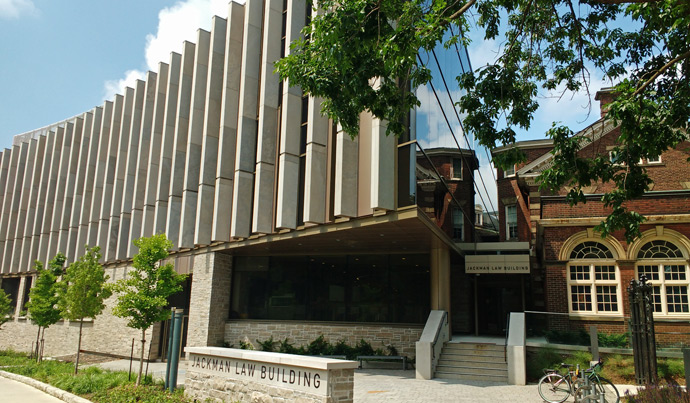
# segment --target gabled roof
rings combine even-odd
[[[580,150],[593,143],[609,133],[616,128],[613,121],[601,118],[584,129],[574,135],[574,137],[579,137],[579,148]],[[549,151],[526,165],[517,171],[516,174],[523,177],[530,176],[536,176],[553,165],[553,159],[554,155]]]

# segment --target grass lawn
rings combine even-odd
[[[185,403],[193,401],[185,398],[181,389],[177,389],[173,394],[163,390],[163,385],[161,381],[153,382],[150,376],[143,380],[139,387],[135,386],[135,377],[129,382],[127,372],[105,370],[95,367],[80,368],[79,375],[73,376],[74,367],[72,363],[49,360],[45,360],[39,364],[27,357],[26,353],[21,353],[8,350],[0,350],[0,369],[29,377],[81,396],[96,403],[146,402],[159,403]]]

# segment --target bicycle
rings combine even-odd
[[[603,366],[601,360],[586,370],[581,371],[578,364],[576,370],[572,372],[573,365],[564,363],[560,364],[562,368],[568,368],[568,373],[562,374],[554,369],[544,369],[545,375],[539,380],[538,389],[540,395],[543,400],[550,403],[561,403],[568,399],[570,395],[574,396],[576,402],[593,402],[616,403],[620,401],[619,393],[613,384],[608,380],[599,376],[598,372]]]

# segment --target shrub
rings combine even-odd
[[[363,339],[361,339],[356,345],[354,349],[355,349],[355,354],[356,356],[361,355],[375,355],[375,352],[371,344]],[[379,355],[383,355],[382,353]]]
[[[669,380],[676,378],[681,378],[685,376],[684,365],[683,360],[679,359],[658,359],[657,362],[657,371],[659,378],[663,378]]]
[[[558,369],[559,364],[563,362],[563,357],[553,349],[549,348],[541,348],[535,353],[530,355],[529,359],[527,361],[527,377],[532,380],[537,380],[544,375],[543,369],[548,368]]]
[[[570,331],[550,330],[545,332],[545,336],[546,340],[550,343],[558,344],[581,345],[590,345],[590,339],[589,335],[586,331],[582,330],[576,331]]]
[[[279,342],[275,341],[274,340],[272,335],[270,338],[264,341],[260,341],[258,338],[256,341],[259,345],[261,351],[263,351],[274,352],[275,350],[276,344]]]
[[[620,334],[616,334],[598,333],[598,343],[600,347],[624,348],[628,348],[630,345],[629,341],[630,339],[630,332]]]
[[[308,355],[315,355],[313,356],[322,355],[332,355],[332,348],[330,344],[323,335],[321,335],[309,344],[306,349]]]
[[[186,403],[191,401],[184,396],[182,388],[178,389],[173,393],[168,392],[164,390],[159,386],[145,385],[141,385],[137,387],[133,384],[125,384],[106,391],[101,391],[89,397],[95,403],[125,403],[136,402],[159,403]]]
[[[690,403],[690,393],[677,385],[660,386],[658,385],[649,385],[644,388],[638,388],[638,391],[637,395],[629,395],[627,391],[624,398],[630,403]]]

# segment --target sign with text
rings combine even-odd
[[[468,274],[530,274],[529,254],[521,255],[465,255],[465,272]]]
[[[272,386],[296,390],[322,396],[327,396],[328,371],[317,369],[254,361],[218,356],[202,355],[191,353],[188,359],[188,369],[190,370],[217,376],[221,376],[242,381],[254,382]]]

